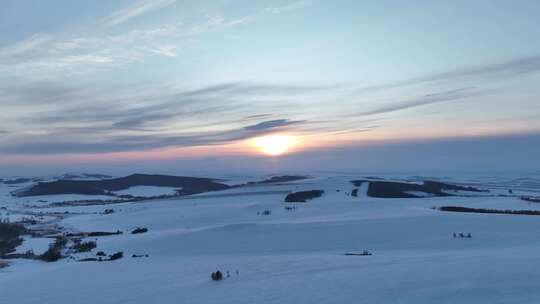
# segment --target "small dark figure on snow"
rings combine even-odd
[[[453,238],[456,238],[457,236],[455,232],[453,234]]]
[[[472,238],[472,237],[471,233],[468,233],[466,237],[468,238]]]
[[[236,275],[239,276],[239,271],[240,270],[236,269]]]
[[[459,233],[459,237],[462,238],[464,238],[465,237],[463,233]]]
[[[226,271],[226,275],[228,279],[230,276],[230,272],[228,271]]]
[[[223,279],[222,273],[218,270],[216,272],[212,272],[211,276],[212,280],[217,281],[219,281]]]

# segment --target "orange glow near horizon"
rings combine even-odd
[[[253,145],[262,153],[271,156],[277,156],[282,155],[286,153],[296,144],[296,140],[292,136],[284,135],[269,135],[267,136],[258,137],[253,139]]]
[[[412,142],[417,141],[428,141],[432,139],[470,139],[494,136],[529,134],[524,130],[518,130],[522,132],[512,132],[500,130],[476,128],[468,128],[466,132],[459,129],[453,129],[453,134],[444,133],[441,128],[433,128],[429,131],[405,130],[394,132],[378,130],[360,133],[350,132],[318,133],[277,133],[215,145],[183,147],[168,147],[150,150],[98,153],[70,154],[40,154],[32,155],[0,154],[0,165],[7,165],[72,164],[122,163],[132,163],[136,161],[157,161],[189,159],[195,159],[205,157],[220,157],[253,156],[259,155],[276,156],[309,151],[321,151],[329,148],[366,147],[378,145]]]

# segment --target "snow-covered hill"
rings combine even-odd
[[[107,205],[48,207],[47,201],[37,205],[27,203],[30,198],[15,198],[8,195],[13,188],[1,184],[0,217],[36,219],[38,225],[54,225],[64,233],[76,233],[120,230],[123,234],[97,237],[86,237],[82,241],[96,241],[98,247],[89,252],[75,253],[66,248],[64,254],[69,257],[53,263],[21,259],[10,260],[10,266],[0,270],[0,302],[14,303],[344,303],[539,303],[540,257],[540,216],[440,212],[431,207],[458,206],[503,210],[540,210],[540,204],[521,201],[517,195],[536,194],[535,181],[527,180],[527,187],[519,188],[519,194],[507,195],[507,189],[520,184],[514,180],[507,184],[502,180],[476,181],[475,185],[492,191],[476,195],[411,198],[373,198],[368,196],[369,181],[356,187],[350,182],[363,176],[320,175],[287,183],[254,184],[190,196]],[[322,189],[324,194],[305,203],[284,203],[286,193]],[[123,259],[103,262],[80,262],[76,260],[95,257],[98,251],[110,254],[123,251]],[[33,249],[41,253],[48,242],[27,237],[17,252]],[[225,275],[224,281],[211,281],[210,273],[220,269]],[[372,256],[346,256],[345,253],[359,253],[368,250]],[[471,233],[472,238],[454,238],[453,233]],[[149,232],[138,234],[130,233],[137,227],[147,228]]]

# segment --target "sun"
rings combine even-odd
[[[267,155],[272,156],[276,156],[281,155],[287,153],[294,143],[294,139],[290,136],[284,135],[267,135],[269,136],[258,137],[254,139],[254,144],[257,149],[261,152]]]

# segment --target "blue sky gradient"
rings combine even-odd
[[[107,155],[117,159],[128,153],[147,159],[157,150],[172,149],[177,156],[194,158],[193,148],[208,147],[204,157],[250,157],[261,164],[260,158],[240,149],[243,142],[257,136],[278,132],[298,136],[306,146],[296,152],[316,159],[317,152],[341,160],[335,167],[345,167],[354,153],[386,145],[395,150],[391,158],[400,164],[398,141],[407,145],[427,141],[433,146],[452,147],[454,142],[498,143],[500,138],[516,138],[515,148],[530,156],[540,149],[540,41],[539,37],[540,1],[515,1],[352,1],[348,0],[228,1],[137,0],[133,1],[3,0],[0,12],[0,165],[15,172],[18,165],[46,166],[45,162],[76,166],[69,157],[78,159],[78,165],[105,166]],[[507,155],[508,145],[490,145],[494,166]],[[329,153],[334,149],[347,150],[351,153]],[[505,169],[522,168],[509,162]],[[469,155],[473,164],[481,155]],[[434,152],[423,157],[438,159]],[[532,164],[540,165],[532,156]]]

